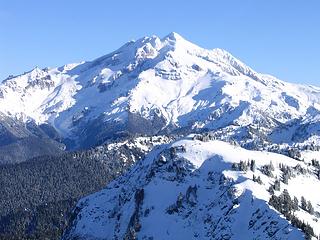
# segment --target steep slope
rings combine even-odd
[[[170,144],[159,146],[154,150],[143,160],[139,162],[127,173],[110,183],[104,190],[84,198],[79,203],[74,211],[75,219],[71,228],[66,233],[63,239],[202,239],[304,239],[304,233],[296,227],[304,230],[306,239],[319,234],[319,204],[320,200],[318,194],[310,189],[318,189],[320,185],[316,172],[320,170],[318,164],[298,161],[285,156],[273,153],[246,150],[240,147],[216,140],[202,141],[196,139],[204,139],[200,136],[190,136]],[[310,207],[306,207],[304,201],[300,201],[302,196],[310,202]],[[285,218],[290,219],[291,223]]]
[[[29,121],[25,122],[15,118],[9,117],[5,115],[0,113],[0,164],[5,164],[22,162],[35,157],[43,155],[57,155],[62,154],[64,149],[65,149],[65,145],[61,143],[61,139],[53,127],[47,124],[36,125],[33,121]]]
[[[319,129],[320,89],[315,87],[290,84],[279,80],[271,76],[257,73],[227,52],[220,49],[207,50],[194,45],[174,32],[161,39],[154,36],[129,42],[114,52],[90,62],[66,65],[60,68],[48,69],[35,68],[30,72],[5,80],[0,88],[0,111],[8,115],[27,121],[31,119],[39,124],[48,122],[60,134],[69,148],[81,148],[93,146],[113,138],[137,133],[150,135],[175,131],[190,132],[205,129],[225,129],[230,138],[243,139],[247,142],[252,140],[249,131],[252,127],[256,128],[266,141],[292,143],[297,141],[310,143],[314,141],[318,144]]]
[[[56,239],[60,239],[63,232],[67,225],[70,215],[78,200],[87,195],[102,189],[112,180],[128,169],[132,164],[145,156],[154,146],[172,141],[167,136],[156,136],[148,138],[143,137],[121,140],[84,151],[65,153],[59,156],[44,156],[35,158],[26,162],[12,165],[0,165],[0,239],[29,239],[48,239],[52,240]]]

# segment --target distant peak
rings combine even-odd
[[[172,32],[168,34],[165,38],[165,39],[169,39],[175,41],[180,40],[184,40],[184,38],[182,36],[175,32]]]
[[[192,50],[198,49],[199,51],[200,47],[196,45],[188,40],[187,40],[183,37],[177,33],[176,32],[172,32],[166,36],[162,39],[161,40],[162,42],[167,43],[175,48],[183,49],[187,50],[187,49],[189,50],[194,49]]]
[[[35,72],[42,72],[43,70],[37,66],[35,66],[30,72],[29,70],[30,73]]]

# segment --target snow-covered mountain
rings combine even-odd
[[[128,172],[108,185],[104,190],[84,198],[80,201],[74,211],[75,216],[72,226],[63,238],[66,239],[183,239],[309,239],[320,234],[320,198],[316,189],[320,188],[319,171],[319,158],[311,160],[307,159],[303,162],[275,153],[246,150],[238,146],[216,140],[205,140],[199,135],[192,135],[174,142],[157,147],[143,160],[139,162]]]
[[[266,74],[258,73],[224,50],[219,49],[207,50],[189,42],[174,32],[163,38],[152,36],[129,42],[114,52],[92,61],[66,65],[58,68],[34,69],[18,76],[11,76],[0,84],[0,163],[22,161],[26,158],[47,154],[60,154],[64,149],[64,144],[69,149],[84,149],[107,142],[116,149],[120,146],[128,155],[132,149],[127,137],[131,135],[145,135],[139,141],[145,141],[145,145],[133,142],[144,154],[156,146],[144,160],[138,160],[133,153],[128,164],[137,161],[129,172],[109,184],[106,189],[81,200],[75,210],[73,223],[64,239],[287,239],[301,239],[305,236],[319,235],[320,198],[315,190],[319,187],[320,169],[320,88],[288,83]],[[161,134],[166,135],[155,144],[147,144],[146,137]]]
[[[166,133],[175,131],[190,132],[199,129],[219,129],[221,135],[238,140],[253,139],[252,128],[264,136],[263,140],[276,143],[309,142],[317,142],[320,130],[319,120],[320,102],[320,88],[286,83],[268,75],[257,73],[226,51],[219,49],[207,50],[192,44],[174,32],[161,39],[156,36],[148,37],[129,42],[117,50],[93,61],[67,65],[59,68],[43,69],[36,68],[19,76],[8,78],[0,85],[0,111],[7,116],[17,118],[24,122],[33,121],[38,125],[47,124],[57,131],[69,148],[81,148],[93,146],[113,137],[135,133],[152,135],[158,133]]]

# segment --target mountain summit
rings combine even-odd
[[[0,85],[0,112],[5,116],[16,119],[24,123],[31,122],[38,126],[47,125],[69,149],[88,148],[115,137],[133,134],[152,134],[178,132],[183,133],[205,129],[220,130],[222,134],[229,138],[244,139],[254,138],[250,132],[250,128],[258,129],[264,136],[265,141],[291,143],[294,138],[301,135],[301,141],[318,141],[311,133],[319,130],[318,117],[320,106],[320,88],[287,83],[270,76],[256,72],[226,51],[220,49],[206,50],[186,40],[177,33],[171,33],[162,39],[156,36],[146,37],[126,43],[116,51],[92,61],[66,65],[58,68],[34,69],[21,75],[7,79]]]
[[[227,52],[221,49],[204,49],[186,40],[175,32],[162,38],[151,36],[128,42],[115,51],[92,61],[66,65],[56,68],[36,68],[23,74],[4,80],[0,86],[0,164],[27,161],[26,163],[1,166],[3,173],[3,208],[0,224],[4,238],[35,237],[43,236],[51,238],[51,234],[60,234],[65,230],[63,239],[261,239],[313,239],[320,234],[320,208],[319,195],[314,189],[320,188],[320,88],[287,83],[269,75],[258,73]],[[79,198],[95,191],[101,191],[81,199],[71,215],[71,209]],[[79,151],[66,153],[65,149]],[[67,217],[70,221],[67,230]]]

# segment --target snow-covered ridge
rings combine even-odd
[[[320,188],[320,182],[316,172],[318,166],[304,163],[282,155],[267,152],[251,151],[220,141],[199,141],[197,137],[190,136],[170,144],[160,146],[155,149],[143,160],[139,162],[127,173],[112,182],[103,190],[82,199],[75,210],[76,217],[71,228],[65,235],[65,239],[221,239],[304,239],[303,233],[296,227],[292,225],[272,206],[268,204],[272,194],[276,197],[288,192],[293,203],[294,197],[298,201],[291,212],[298,219],[308,224],[314,229],[314,236],[320,235],[319,214],[320,198],[314,189]],[[300,200],[303,196],[309,202],[314,209],[307,208]]]
[[[231,125],[238,126],[259,125],[259,129],[265,129],[266,134],[273,136],[272,141],[281,133],[281,141],[290,142],[294,138],[296,126],[291,125],[294,121],[304,125],[304,129],[298,129],[304,137],[302,141],[307,141],[314,132],[319,133],[318,118],[320,107],[320,88],[287,83],[270,76],[258,73],[227,52],[221,49],[208,50],[191,43],[176,33],[172,33],[163,38],[155,36],[145,37],[135,41],[130,41],[117,50],[90,62],[84,62],[51,69],[35,69],[22,75],[5,80],[0,87],[0,112],[28,121],[32,120],[39,124],[48,122],[65,138],[72,139],[78,147],[94,145],[98,140],[88,133],[84,142],[79,142],[78,135],[88,132],[87,127],[109,125],[108,130],[99,128],[95,130],[102,134],[101,139],[125,131],[147,134],[170,131],[181,128],[190,129],[220,129]],[[288,124],[292,127],[285,127],[285,134],[281,132],[284,128],[279,126]],[[315,122],[310,130],[308,124]]]

